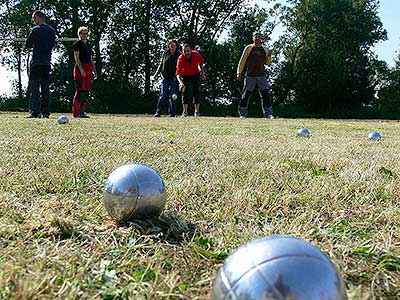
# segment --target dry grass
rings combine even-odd
[[[296,235],[319,246],[338,266],[352,299],[400,299],[400,122],[287,119],[277,120],[225,118],[154,118],[147,116],[95,116],[86,120],[72,120],[68,125],[58,125],[55,119],[25,119],[24,115],[4,113],[0,118],[0,299],[209,299],[213,279],[225,257],[240,245],[254,238],[274,234]],[[168,187],[168,207],[159,219],[135,222],[124,227],[117,227],[108,216],[102,204],[102,191],[105,180],[113,169],[130,162],[143,162],[158,170]],[[296,130],[304,126],[310,129],[313,137],[304,139],[295,136]],[[379,130],[384,138],[379,142],[368,141],[367,135],[370,130]]]

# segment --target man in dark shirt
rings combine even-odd
[[[261,103],[264,116],[269,119],[273,119],[272,108],[272,98],[270,92],[270,88],[264,67],[265,64],[271,64],[271,55],[272,51],[262,46],[262,35],[258,32],[253,33],[253,44],[246,46],[243,52],[237,68],[237,79],[240,80],[245,72],[244,88],[239,106],[239,114],[240,118],[246,118],[248,110],[248,101],[252,93],[257,85],[263,103]]]
[[[161,74],[163,78],[161,85],[161,90],[156,112],[154,117],[160,117],[161,115],[164,104],[169,100],[169,116],[173,118],[176,114],[176,102],[178,91],[178,82],[175,74],[176,70],[177,60],[180,54],[178,47],[178,42],[175,40],[169,40],[168,44],[168,48],[162,55],[160,63],[153,77],[154,78]]]
[[[48,118],[50,114],[50,100],[49,81],[51,66],[51,57],[52,51],[55,46],[55,33],[54,29],[45,23],[45,16],[43,12],[39,11],[35,11],[32,16],[32,20],[35,25],[32,29],[26,41],[26,48],[33,48],[32,58],[30,64],[29,81],[31,92],[30,111],[31,113],[30,118]]]
[[[87,27],[82,26],[78,28],[78,34],[79,40],[73,44],[74,55],[75,63],[73,74],[75,82],[75,91],[72,108],[72,113],[74,117],[83,118],[88,118],[89,116],[85,114],[87,106],[89,95],[89,91],[91,90],[92,80],[97,76],[96,69],[94,64],[93,53],[92,49],[88,41],[88,34],[89,32]]]

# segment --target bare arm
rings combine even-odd
[[[79,56],[79,51],[74,51],[74,57],[76,64],[80,71],[82,77],[86,77],[86,74],[82,66]]]
[[[200,75],[202,80],[205,80],[206,78],[205,74],[204,65],[202,62],[200,65]]]
[[[177,75],[177,79],[179,83],[180,86],[184,86],[183,78],[182,75],[178,74],[180,75]]]

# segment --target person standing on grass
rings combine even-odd
[[[77,32],[79,40],[73,44],[74,58],[76,63],[73,72],[75,83],[75,92],[73,100],[72,109],[73,117],[80,118],[89,118],[89,116],[85,114],[88,100],[89,96],[89,92],[91,89],[92,80],[97,77],[96,69],[94,64],[93,53],[92,49],[88,41],[88,36],[89,32],[87,27],[79,27],[78,32]]]
[[[50,26],[45,23],[45,14],[41,11],[37,10],[32,15],[32,21],[34,25],[25,43],[26,48],[33,48],[32,59],[30,63],[29,78],[29,83],[31,92],[30,105],[30,114],[29,118],[49,118],[50,112],[50,93],[49,86],[50,82],[51,60],[52,51],[55,46],[55,30]]]
[[[182,93],[182,97],[183,109],[182,117],[188,116],[188,110],[189,102],[193,101],[195,110],[194,117],[200,116],[200,84],[201,80],[205,80],[205,75],[202,55],[197,51],[192,49],[188,43],[184,45],[183,53],[179,56],[177,64],[176,73],[179,84],[179,88]]]
[[[237,69],[237,79],[241,80],[244,73],[244,87],[238,109],[240,118],[246,118],[248,113],[248,102],[251,95],[256,86],[258,87],[261,98],[261,102],[263,113],[266,118],[273,119],[272,98],[270,91],[270,86],[268,82],[264,66],[266,64],[271,64],[271,59],[272,51],[262,46],[263,38],[261,33],[255,32],[253,35],[253,43],[245,47],[239,62]]]
[[[155,113],[154,117],[160,117],[164,106],[169,100],[169,117],[175,117],[176,113],[176,102],[178,91],[178,82],[176,78],[176,67],[178,58],[180,54],[178,41],[172,38],[168,43],[168,48],[162,55],[160,63],[153,77],[156,78],[161,72],[162,78],[160,96],[158,101],[156,113]]]

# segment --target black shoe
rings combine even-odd
[[[86,113],[82,113],[77,116],[79,118],[89,118],[91,117],[85,114]]]
[[[169,117],[175,117],[177,115],[173,114],[169,114]]]
[[[162,116],[158,113],[156,113],[155,112],[154,117],[160,117]]]
[[[47,118],[48,120],[49,116],[48,114],[42,114],[41,118],[42,117],[43,118]]]
[[[39,114],[31,114],[31,115],[26,118],[41,118],[41,115]]]

